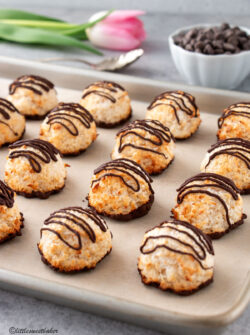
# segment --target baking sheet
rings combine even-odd
[[[136,266],[140,243],[146,230],[169,218],[171,209],[175,204],[176,189],[185,179],[199,172],[200,163],[210,145],[216,141],[216,137],[218,112],[232,102],[247,100],[247,94],[241,93],[201,89],[195,88],[189,89],[183,85],[158,84],[149,81],[141,80],[141,83],[131,80],[128,89],[132,96],[141,100],[132,100],[133,120],[144,118],[147,106],[152,96],[173,87],[187,90],[195,95],[201,107],[202,123],[198,132],[188,140],[176,142],[176,154],[174,162],[162,175],[155,177],[152,186],[155,191],[155,201],[150,212],[147,216],[125,223],[107,219],[108,224],[114,236],[112,252],[93,271],[70,275],[56,273],[42,263],[36,245],[39,240],[40,230],[44,220],[53,211],[68,206],[87,206],[87,202],[83,201],[88,193],[90,181],[94,169],[102,163],[109,160],[117,130],[98,129],[98,139],[87,151],[78,157],[64,158],[65,163],[70,165],[65,189],[60,193],[45,200],[17,197],[18,204],[25,217],[25,226],[22,236],[0,246],[0,279],[4,282],[8,281],[6,274],[18,274],[14,284],[22,286],[25,277],[27,289],[39,290],[39,281],[42,292],[49,294],[70,299],[70,290],[75,293],[79,292],[78,302],[72,305],[80,308],[86,299],[80,294],[91,293],[98,313],[102,313],[98,308],[98,301],[105,302],[104,297],[112,299],[105,305],[118,318],[123,312],[128,314],[125,307],[129,304],[131,312],[136,311],[139,321],[152,316],[152,326],[160,322],[156,314],[161,315],[161,327],[176,323],[188,325],[221,325],[232,321],[246,306],[249,298],[250,238],[249,218],[243,225],[214,243],[216,259],[214,283],[205,289],[189,297],[180,297],[142,284]],[[54,67],[48,66],[45,74],[45,67],[30,63],[30,72],[28,62],[23,66],[9,67],[9,72],[1,67],[1,57],[0,59],[1,76],[0,81],[0,97],[6,97],[9,82],[20,74],[31,73],[43,75],[52,81],[56,81],[62,87],[57,87],[59,101],[70,102],[80,101],[81,89],[95,80],[105,78],[105,74],[98,74],[87,71],[80,81],[80,71],[75,76],[65,70],[64,77],[60,77],[62,67]],[[36,138],[39,133],[40,121],[28,121],[24,138]],[[0,153],[0,177],[3,179],[7,148],[1,148]],[[125,85],[129,78],[107,74],[105,79],[112,79]],[[244,196],[244,211],[250,218],[250,196]],[[78,85],[79,90],[64,88],[71,84],[74,88]],[[117,305],[120,309],[117,314]]]

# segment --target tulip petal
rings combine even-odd
[[[119,31],[113,28],[108,26],[102,27],[95,25],[95,26],[88,30],[88,36],[90,40],[94,45],[105,48],[109,49],[118,50],[130,50],[136,48],[140,45],[141,41],[130,34],[124,30],[119,30]]]
[[[146,13],[145,11],[137,10],[117,10],[115,11],[114,11],[103,20],[102,22],[107,21],[118,21],[123,20],[129,18],[140,16],[145,14]],[[108,11],[101,11],[94,14],[89,18],[89,22],[95,21],[105,15]]]
[[[113,12],[104,20],[111,21],[118,21],[130,18],[136,18],[134,17],[140,16],[145,14],[145,11],[137,10],[117,10]]]
[[[139,19],[135,18],[132,18],[125,20],[118,23],[109,23],[109,26],[116,27],[116,29],[121,30],[125,30],[132,35],[142,41],[146,38],[146,35],[143,24]]]

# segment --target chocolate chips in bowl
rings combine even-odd
[[[237,87],[250,73],[250,29],[241,27],[237,27],[231,26],[227,23],[215,25],[200,25],[183,28],[176,31],[169,36],[169,44],[173,60],[179,72],[190,84],[210,87],[232,89]]]
[[[181,32],[173,38],[175,44],[189,51],[196,52],[209,55],[228,54],[240,53],[238,52],[250,50],[250,35],[239,27],[238,26],[232,27],[227,23],[220,24],[220,26],[195,28],[189,29],[191,30]]]

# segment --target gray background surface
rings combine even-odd
[[[18,8],[52,16],[79,23],[86,21],[90,15],[99,10],[114,8],[119,9],[143,9],[148,12],[143,18],[147,34],[147,39],[142,46],[145,50],[145,54],[142,59],[124,71],[124,73],[149,78],[179,82],[184,82],[176,70],[170,56],[167,40],[169,33],[181,27],[198,23],[219,23],[225,21],[238,25],[249,27],[250,4],[249,0],[173,0],[143,0],[139,1],[129,0],[118,1],[114,0],[99,1],[95,0],[88,1],[82,0],[41,0],[37,1],[31,0],[12,0],[4,1],[0,0],[0,7]],[[0,334],[9,334],[9,327],[38,329],[47,327],[57,329],[59,334],[70,334],[74,335],[81,334],[110,334],[114,335],[119,334],[151,335],[160,333],[120,322],[84,313],[35,299],[0,290]],[[0,42],[0,55],[36,60],[45,57],[64,55],[75,56],[82,56],[89,60],[98,61],[99,57],[83,53],[77,50],[60,49],[56,50],[45,47],[28,47]],[[236,334],[247,335],[250,331],[250,306],[244,314],[234,323],[226,328],[223,334],[228,335]],[[237,89],[250,92],[250,75]],[[113,52],[105,51],[105,55],[113,54]],[[73,67],[82,65],[69,63]]]

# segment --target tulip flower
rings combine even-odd
[[[137,17],[146,13],[138,10],[118,10],[113,12],[109,15],[103,20],[99,22],[92,27],[86,30],[87,36],[91,43],[99,47],[116,50],[131,50],[137,48],[146,37],[146,34],[144,29],[143,22]],[[91,22],[96,20],[105,14],[105,12],[98,12],[92,16],[89,20]]]

